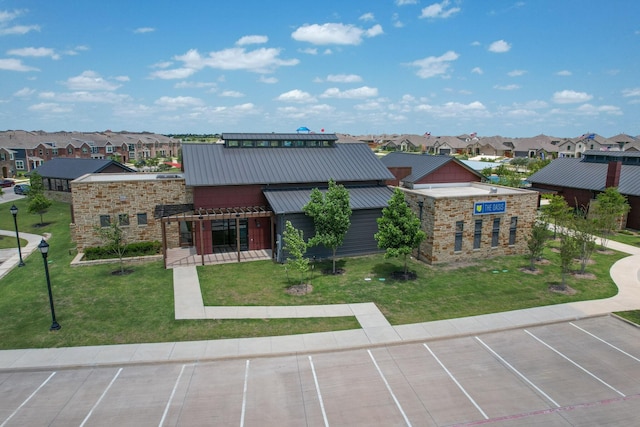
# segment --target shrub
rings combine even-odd
[[[124,254],[124,258],[129,257],[155,255],[161,252],[161,243],[157,241],[151,242],[137,242],[126,245],[126,249]],[[108,247],[100,246],[96,247],[86,248],[84,252],[84,260],[110,259],[114,257],[113,250]]]

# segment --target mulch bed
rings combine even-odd
[[[297,296],[304,295],[311,293],[313,290],[313,286],[310,284],[296,284],[298,285],[293,285],[286,288],[286,293]]]

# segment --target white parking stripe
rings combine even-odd
[[[187,365],[183,363],[181,370],[175,383],[164,411],[161,419],[158,427],[162,427],[164,423],[176,391],[182,376]]]
[[[522,379],[532,387],[546,398],[557,407],[561,406],[541,389],[532,382],[527,378],[508,362],[492,349],[478,337],[476,335],[475,339],[477,340],[490,352],[500,361],[519,376]]]
[[[528,334],[542,344],[553,351],[557,354],[595,379],[601,383],[617,393],[622,397],[626,397],[624,394],[598,377],[586,369],[563,354],[548,344],[543,341],[527,330],[523,331]]]
[[[248,380],[249,370],[250,364],[250,360],[246,360],[245,373],[244,377],[243,394],[241,414],[240,427],[243,427],[244,425],[246,407]]]
[[[57,372],[54,372],[50,374],[50,375],[29,397],[12,413],[1,425],[0,423],[0,427],[4,427],[10,419],[14,417],[22,407],[24,407],[37,393],[40,389],[46,385],[49,381],[56,373]]]
[[[589,335],[598,340],[611,347],[638,362],[640,362],[640,359],[630,354],[610,343],[587,331],[571,322],[569,324]]]
[[[399,402],[393,392],[384,375],[378,365],[375,359],[370,350],[367,350],[371,359],[373,362],[387,389],[391,395],[397,407],[400,411],[405,421],[407,426],[411,427],[411,424],[408,418]]]
[[[322,397],[320,390],[318,381],[315,369],[312,358],[309,354],[308,358],[311,367],[315,385],[322,413],[325,427],[329,427],[329,425]]]
[[[475,401],[467,392],[446,367],[433,352],[425,342],[424,346],[431,354],[438,363],[445,371],[458,387],[465,395],[482,415],[486,419],[490,419],[487,415]]]
[[[101,402],[120,374],[122,372],[123,368],[119,368],[119,369],[111,381],[98,400],[94,405],[83,421],[80,425],[80,427],[84,426],[91,416],[93,412],[98,406]]]

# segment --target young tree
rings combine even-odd
[[[560,244],[559,249],[561,273],[561,289],[566,291],[566,276],[571,272],[571,268],[575,258],[578,256],[579,252],[577,241],[570,230],[564,229],[559,235]]]
[[[117,221],[112,221],[108,227],[96,227],[96,231],[100,236],[104,243],[104,245],[109,251],[113,253],[119,258],[120,268],[120,273],[123,274],[125,272],[123,259],[126,252],[126,238],[125,231],[120,226]]]
[[[543,205],[541,209],[544,216],[550,220],[554,226],[554,233],[553,238],[555,239],[557,235],[558,226],[563,225],[569,218],[571,213],[571,209],[564,198],[562,196],[554,194],[550,199],[549,204]]]
[[[547,223],[543,221],[535,221],[532,227],[527,244],[529,252],[530,266],[531,271],[536,271],[535,262],[541,259],[544,250],[546,246],[546,242],[548,238],[549,232]]]
[[[591,207],[591,212],[601,234],[601,244],[605,248],[609,237],[615,231],[619,229],[621,217],[629,211],[630,207],[626,197],[620,193],[616,187],[609,187],[603,192],[597,195],[595,201]]]
[[[27,207],[27,212],[40,215],[40,224],[44,224],[43,215],[52,204],[53,202],[44,196],[44,187],[42,177],[36,172],[32,172],[30,179],[30,189],[27,195],[28,202]]]
[[[303,231],[295,228],[290,221],[286,221],[285,230],[283,234],[284,250],[291,256],[287,258],[287,263],[292,265],[294,269],[300,272],[300,284],[304,284],[304,275],[309,269],[309,259],[304,257],[307,250],[307,244],[304,239],[303,235]]]
[[[324,195],[317,187],[313,189],[310,196],[310,200],[303,208],[304,213],[313,219],[315,230],[315,235],[309,239],[308,246],[314,246],[321,244],[332,250],[333,270],[334,275],[336,272],[336,252],[338,247],[342,246],[346,234],[350,227],[350,217],[352,213],[350,206],[350,202],[349,193],[343,185],[337,185],[333,179],[329,181],[328,189]]]
[[[385,258],[403,256],[404,260],[404,274],[407,275],[407,257],[426,237],[425,232],[421,230],[420,220],[407,204],[402,190],[396,188],[387,206],[382,211],[382,216],[377,219],[378,227],[378,231],[374,236],[378,243],[378,247],[385,250]]]
[[[594,220],[588,218],[586,209],[579,209],[573,221],[573,232],[579,252],[580,266],[580,273],[584,274],[587,265],[596,247],[596,236],[597,227]]]

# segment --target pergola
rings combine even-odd
[[[167,246],[166,231],[166,225],[171,223],[171,221],[179,221],[192,222],[197,225],[197,230],[199,230],[201,263],[204,265],[204,241],[203,237],[204,223],[207,221],[220,220],[228,219],[227,220],[235,219],[236,230],[240,229],[240,220],[248,218],[259,218],[266,217],[270,218],[270,226],[273,231],[274,216],[273,212],[264,206],[255,206],[253,207],[211,208],[199,208],[195,209],[191,212],[187,212],[161,217],[163,256],[164,265],[166,269]],[[241,259],[240,242],[240,233],[236,232],[236,249],[239,263]],[[273,233],[271,233],[271,247],[273,248],[275,243]]]

